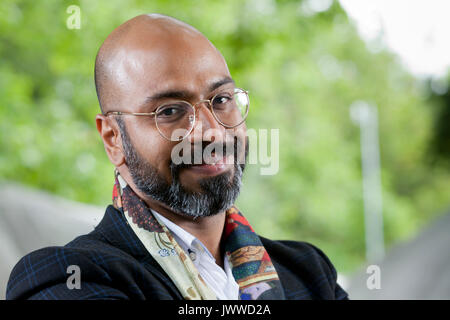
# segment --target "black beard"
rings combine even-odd
[[[132,144],[127,133],[124,122],[118,119],[117,120],[121,133],[126,162],[133,181],[137,188],[145,195],[164,204],[176,213],[193,218],[211,216],[227,210],[233,205],[239,194],[242,181],[242,175],[245,168],[245,162],[242,164],[238,164],[238,150],[242,150],[241,144],[236,137],[234,140],[234,168],[233,173],[228,172],[209,178],[204,178],[199,181],[200,188],[203,192],[196,192],[188,190],[182,185],[179,179],[179,174],[181,169],[188,166],[185,164],[170,164],[172,183],[169,185],[165,179],[158,173],[157,169],[140,156]],[[245,160],[247,159],[248,151],[248,140],[247,138],[245,150]]]

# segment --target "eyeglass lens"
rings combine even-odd
[[[191,131],[194,125],[195,119],[195,109],[187,102],[180,101],[168,104],[159,107],[156,112],[156,124],[158,129],[163,136],[168,139],[174,141],[180,140],[187,136]],[[236,88],[233,92],[222,92],[215,96],[211,101],[213,114],[220,123],[228,127],[233,127],[241,124],[247,115],[249,104],[248,96],[246,92]]]

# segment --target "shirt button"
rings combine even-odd
[[[195,251],[194,251],[190,249],[188,249],[188,253],[190,258],[191,258],[192,261],[195,261],[196,259],[196,255]]]

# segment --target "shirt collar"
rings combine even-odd
[[[159,219],[160,219],[173,235],[177,238],[177,242],[182,242],[178,244],[182,247],[182,248],[186,250],[188,249],[201,250],[207,253],[207,255],[215,261],[215,259],[209,251],[203,244],[203,243],[194,236],[168,219],[152,209],[150,209],[153,214]]]

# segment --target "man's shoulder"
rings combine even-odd
[[[317,251],[323,252],[315,246],[308,242],[303,241],[287,240],[274,240],[266,238],[260,235],[259,236],[259,237],[264,245],[264,246],[268,245],[268,246],[277,248],[283,250],[294,250],[299,251],[297,250],[304,251]]]
[[[272,252],[272,255],[276,256],[280,258],[288,259],[293,261],[302,262],[311,261],[319,263],[323,263],[331,267],[334,270],[329,270],[336,272],[331,262],[324,252],[320,249],[314,245],[308,242],[303,241],[285,240],[273,240],[269,239],[259,236],[266,250]]]
[[[260,236],[261,241],[268,253],[276,269],[286,293],[287,299],[343,299],[347,298],[347,294],[337,283],[337,273],[335,268],[330,260],[324,252],[313,244],[302,241],[280,240],[271,240]]]
[[[120,221],[110,217],[116,213],[108,209],[102,221],[91,233],[79,236],[63,246],[52,246],[36,250],[24,256],[14,267],[10,275],[6,292],[6,299],[142,299],[146,297],[156,297],[162,299],[172,299],[173,295],[167,293],[173,291],[167,282],[165,274],[157,264],[145,251],[131,233],[126,233],[125,228]],[[81,279],[81,289],[70,289],[68,283],[78,271]],[[121,234],[125,239],[121,238],[116,234]]]
[[[100,239],[87,235],[79,236],[64,246],[56,246],[46,247],[30,252],[20,259],[11,272],[7,287],[6,299],[27,299],[32,297],[37,294],[44,299],[47,294],[50,299],[54,292],[45,290],[54,285],[67,286],[68,277],[78,272],[83,277],[83,281],[89,282],[93,279],[95,283],[107,283],[109,278],[108,269],[108,263],[115,259],[119,261],[123,253]],[[70,299],[70,294],[65,298]]]

